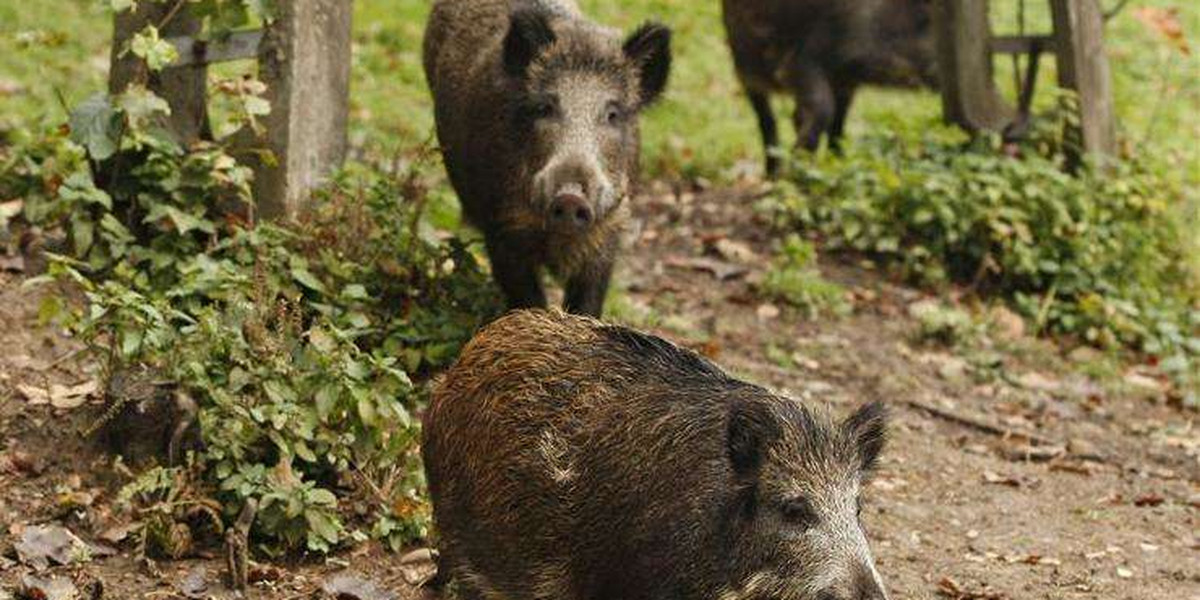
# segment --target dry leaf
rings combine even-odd
[[[437,576],[438,570],[437,559],[439,554],[434,550],[423,548],[408,553],[400,558],[400,569],[404,579],[408,584],[417,587],[422,587]]]
[[[1179,19],[1179,10],[1175,7],[1166,8],[1154,7],[1141,7],[1135,11],[1134,16],[1150,30],[1158,33],[1166,38],[1168,42],[1186,56],[1190,56],[1191,50]]]
[[[20,588],[17,593],[19,598],[26,598],[42,600],[76,600],[79,596],[79,592],[75,586],[69,579],[57,577],[48,578],[44,579],[33,575],[26,575],[22,579]]]
[[[756,314],[760,320],[771,320],[779,317],[781,312],[779,308],[772,304],[761,304],[756,310]]]
[[[1022,484],[1020,480],[1015,477],[1011,476],[1002,475],[986,469],[983,474],[983,479],[985,483],[997,485],[1004,485],[1017,488],[1021,487]]]
[[[58,526],[28,526],[21,535],[21,540],[13,546],[20,561],[37,569],[46,569],[51,563],[65,565],[77,562],[86,562],[92,556],[92,549],[84,542],[68,530]]]
[[[1134,505],[1138,507],[1155,507],[1159,506],[1165,502],[1165,498],[1161,494],[1153,493],[1149,493],[1137,497],[1134,501]]]
[[[99,384],[94,380],[73,386],[66,386],[59,384],[52,384],[49,389],[23,384],[18,384],[15,388],[33,405],[40,405],[49,404],[55,408],[64,409],[76,408],[82,405],[99,390]]]
[[[329,596],[336,600],[394,600],[394,594],[381,589],[375,584],[353,575],[344,574],[336,576],[322,585],[322,591]]]

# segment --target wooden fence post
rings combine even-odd
[[[1002,98],[995,85],[991,46],[992,38],[988,17],[988,0],[937,0],[934,13],[938,39],[937,49],[944,113],[946,119],[973,133],[984,131],[1001,131],[1014,120],[1015,112]]]
[[[267,30],[259,50],[260,74],[267,86],[272,112],[265,120],[267,146],[276,159],[274,164],[264,164],[257,170],[255,188],[260,214],[266,218],[292,218],[302,211],[310,193],[342,162],[346,153],[353,3],[349,0],[290,0],[278,3],[279,13],[276,20]]]
[[[130,39],[149,25],[159,27],[162,38],[194,36],[200,32],[202,23],[192,15],[184,2],[140,2],[136,11],[121,11],[115,15],[109,88],[111,94],[120,94],[133,82],[142,81],[146,75],[146,67],[140,59],[127,51]],[[207,70],[205,64],[200,63],[149,74],[149,88],[169,103],[172,111],[166,125],[177,137],[179,142],[186,145],[211,136],[207,108]]]
[[[1110,70],[1105,52],[1103,32],[1104,20],[1101,8],[1095,0],[1050,0],[1055,30],[1059,86],[1076,92],[1079,109],[1079,128],[1073,132],[1079,147],[1084,153],[1108,156],[1115,155],[1116,141]]]

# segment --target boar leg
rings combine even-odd
[[[856,89],[854,84],[842,84],[833,86],[835,109],[829,132],[829,140],[830,148],[839,154],[843,148],[841,144],[848,115]]]
[[[600,318],[613,270],[613,264],[611,260],[604,260],[593,264],[587,265],[579,272],[568,279],[565,286],[565,294],[564,309],[569,313],[585,315]]]
[[[830,131],[836,112],[836,105],[834,93],[828,77],[821,68],[811,64],[802,62],[792,70],[796,103],[794,122],[797,135],[797,146],[811,152],[818,150],[822,135]]]
[[[492,266],[493,276],[505,297],[509,309],[534,308],[545,308],[548,302],[539,276],[537,266],[533,262],[525,244],[518,241],[496,236],[485,236],[488,253]]]
[[[768,95],[758,91],[752,91],[748,89],[747,96],[756,115],[764,147],[766,175],[770,178],[775,178],[778,174],[780,163],[778,154],[779,148],[779,141],[776,120],[770,104]]]

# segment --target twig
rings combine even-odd
[[[50,364],[48,364],[45,370],[50,370],[55,368],[67,361],[68,361],[89,349],[86,347],[81,347],[67,352],[53,360]]]
[[[905,404],[939,418],[983,432],[1003,438],[1020,437],[1026,439],[1037,446],[1063,446],[1049,438],[1031,432],[1006,428],[977,417],[957,413],[944,408],[915,399],[907,399]]]
[[[1130,0],[1120,0],[1120,2],[1113,8],[1103,14],[1103,21],[1106,23],[1118,15],[1128,4]]]

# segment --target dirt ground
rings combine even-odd
[[[619,273],[628,299],[621,316],[707,354],[732,372],[842,414],[866,399],[883,398],[894,408],[894,429],[880,476],[873,482],[863,519],[892,598],[1200,600],[1200,415],[1166,399],[1162,384],[1132,367],[1104,382],[1084,376],[1074,362],[1081,354],[1029,336],[1014,322],[973,350],[952,350],[917,343],[910,306],[929,298],[857,263],[829,261],[824,274],[850,289],[856,307],[851,317],[810,320],[759,298],[753,284],[767,266],[769,228],[750,216],[752,188],[676,193],[659,184],[657,192],[638,200],[643,226]],[[119,476],[95,443],[81,435],[96,413],[95,400],[74,409],[31,403],[37,389],[63,389],[97,380],[96,367],[80,360],[77,343],[37,323],[41,298],[52,290],[24,288],[21,274],[0,272],[0,599],[34,568],[16,561],[13,547],[27,527],[54,522],[103,549],[86,562],[43,572],[74,580],[84,597],[116,598],[232,598],[221,583],[224,564],[217,547],[210,556],[171,563],[138,562],[128,544],[104,542],[118,522],[113,507]],[[249,597],[279,599],[319,597],[319,589],[337,575],[354,573],[378,585],[380,593],[361,598],[438,596],[405,585],[399,558],[366,544],[328,559],[274,564],[262,556]],[[993,357],[981,368],[975,350]]]

